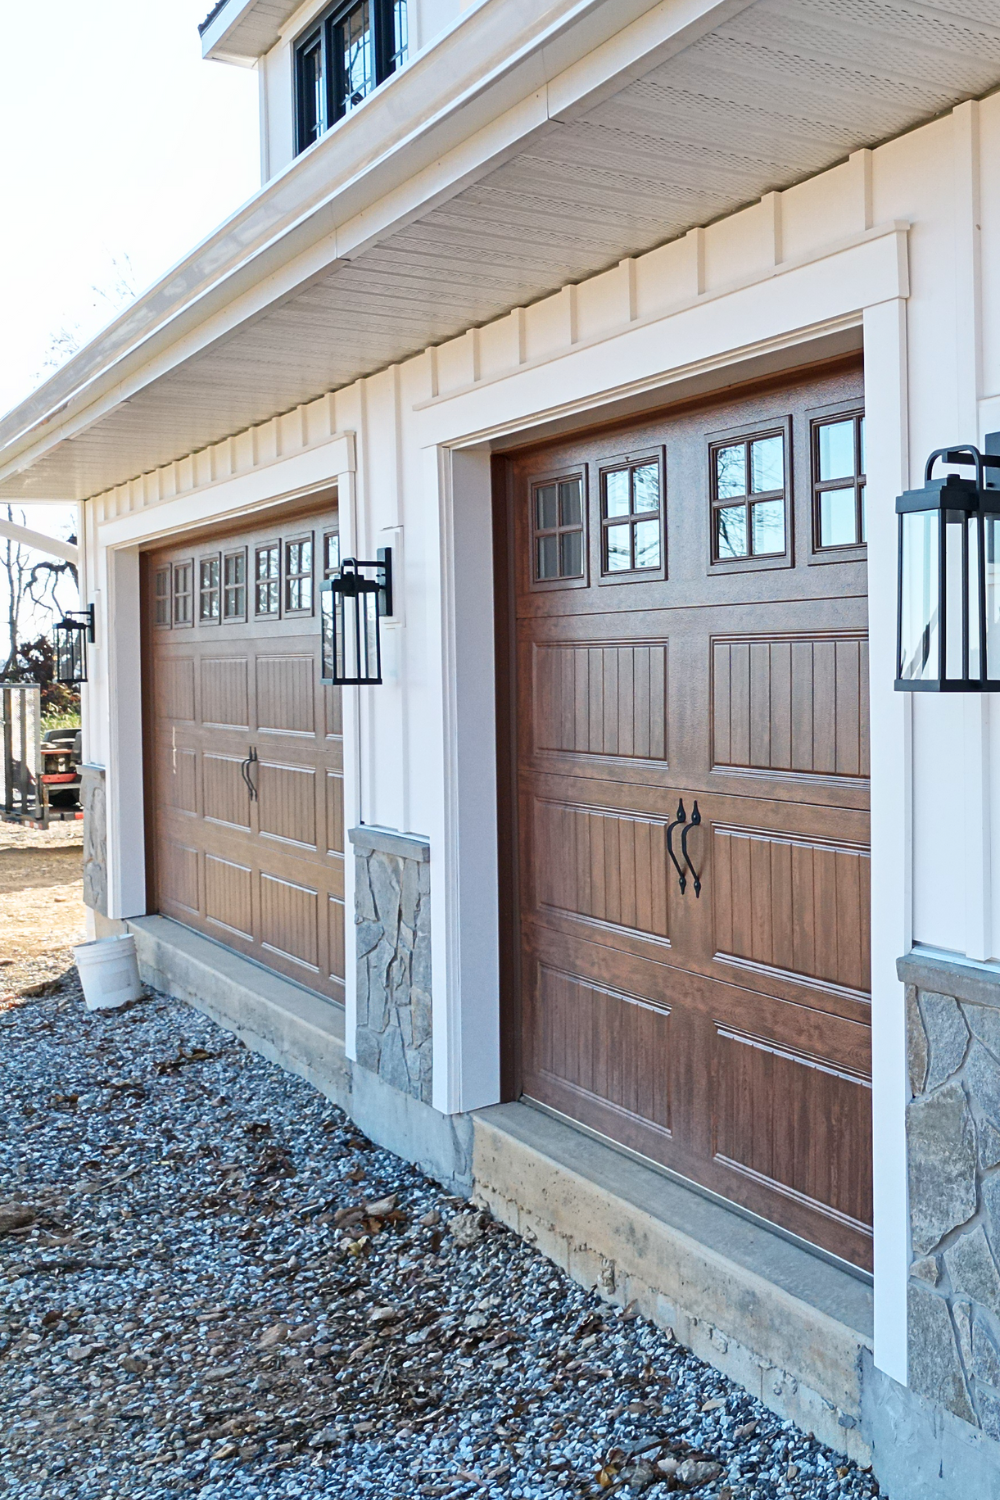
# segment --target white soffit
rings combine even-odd
[[[125,399],[93,401],[91,418],[79,417],[88,400],[71,392],[45,417],[36,398],[0,422],[0,497],[81,498],[154,469],[575,282],[828,167],[857,148],[878,143],[1000,84],[1000,7],[995,0],[941,0],[932,6],[905,0],[753,0],[647,72],[632,65],[629,81],[591,106],[549,115],[493,161],[422,208],[402,210],[378,233],[200,348],[196,340],[157,360],[155,376],[130,375]]]
[[[199,28],[203,57],[250,66],[279,41],[282,28],[301,5],[302,0],[224,0],[214,6]]]

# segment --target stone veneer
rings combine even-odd
[[[908,1286],[908,1381],[910,1388],[941,1404],[994,1439],[1000,1439],[1000,977],[965,965],[911,955],[899,961],[899,975],[906,985],[909,1094],[907,1129],[911,1262]]]
[[[432,1057],[429,846],[426,839],[364,824],[349,833],[355,856],[355,910],[357,970],[357,1063],[377,1074],[385,1083],[426,1103],[431,1103]]]
[[[103,767],[87,764],[81,766],[81,803],[84,814],[83,882],[83,898],[86,905],[101,915],[107,916],[107,895],[106,804],[105,771]]]

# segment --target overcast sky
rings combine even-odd
[[[251,70],[202,61],[197,28],[212,0],[46,0],[46,5],[1,5],[0,71],[0,413],[18,404],[43,377],[52,339],[63,330],[90,338],[120,310],[106,295],[130,265],[140,291],[154,282],[259,187],[257,75]],[[68,508],[27,507],[27,524],[41,530],[66,534]]]

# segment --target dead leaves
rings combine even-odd
[[[177,1073],[183,1068],[198,1063],[215,1059],[222,1055],[218,1053],[210,1053],[206,1049],[196,1046],[187,1051],[183,1046],[179,1046],[178,1051],[175,1057],[161,1060],[154,1064],[154,1072],[158,1075],[163,1076]]]
[[[26,1205],[16,1203],[0,1206],[0,1236],[16,1230],[25,1228],[33,1224],[38,1216],[36,1210]]]

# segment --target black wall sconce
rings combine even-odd
[[[376,562],[346,558],[331,578],[320,585],[320,602],[322,649],[321,682],[336,685],[376,685],[382,683],[380,627],[380,617],[392,614],[392,573],[391,548],[378,549]]]
[[[1000,451],[1000,434],[989,434],[986,455],[972,445],[936,450],[927,458],[924,486],[897,497],[898,541],[897,662],[895,689],[905,691],[1000,692]],[[931,478],[936,461],[975,470],[975,478],[953,474]]]
[[[95,616],[94,607],[92,603],[86,611],[69,611],[53,627],[56,680],[61,684],[71,686],[87,681],[87,668],[85,642],[95,643]]]

